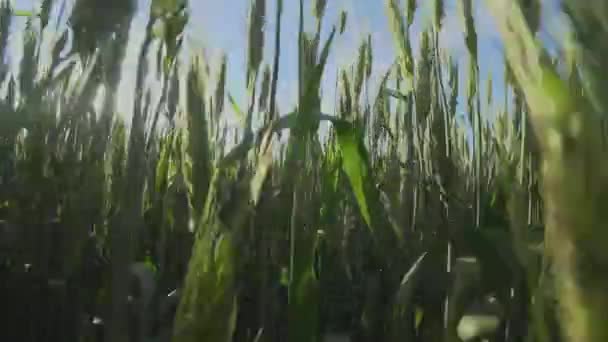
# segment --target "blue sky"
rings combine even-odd
[[[217,65],[222,52],[228,55],[228,89],[240,103],[244,105],[245,73],[247,39],[247,17],[250,0],[190,0],[191,18],[187,33],[188,45],[194,47],[202,47],[213,65]],[[324,94],[322,106],[325,112],[333,112],[334,90],[337,73],[340,67],[349,67],[356,59],[358,47],[362,38],[371,32],[374,51],[374,84],[394,60],[395,53],[385,11],[385,0],[333,0],[328,2],[323,31],[326,36],[332,24],[337,23],[342,9],[348,12],[347,32],[336,40],[323,79]],[[297,0],[284,0],[284,11],[282,21],[281,63],[278,90],[279,107],[282,113],[290,111],[295,103],[297,91],[297,39],[298,21]],[[479,46],[479,54],[481,77],[485,80],[490,74],[493,80],[493,92],[498,99],[502,98],[503,88],[503,63],[500,39],[492,18],[483,5],[483,1],[476,0],[474,4]],[[139,0],[140,8],[131,28],[131,44],[124,62],[119,104],[119,111],[126,114],[130,112],[133,93],[133,79],[139,45],[143,38],[148,0]],[[445,0],[446,13],[440,38],[441,42],[462,65],[463,71],[468,59],[463,39],[463,25],[456,0]],[[412,48],[417,51],[419,34],[429,22],[432,1],[419,0],[419,8],[412,29]],[[271,62],[273,54],[275,22],[275,1],[268,0],[265,51],[266,62]],[[555,21],[555,0],[542,2],[551,5],[544,8],[544,17],[546,32],[561,28],[559,22]],[[20,9],[32,9],[37,0],[15,0],[16,7]],[[305,4],[308,28],[312,30],[312,11],[309,0]],[[463,76],[460,83],[463,95],[466,81]],[[485,100],[485,89],[481,94]],[[14,57],[18,60],[19,50]],[[21,39],[13,39],[17,44]]]
[[[333,111],[333,92],[336,76],[340,67],[347,67],[356,60],[358,46],[362,38],[371,33],[374,51],[374,72],[376,81],[392,63],[395,55],[392,38],[386,18],[385,0],[337,0],[328,2],[325,24],[325,34],[338,19],[341,10],[347,10],[349,17],[346,34],[337,39],[324,76],[324,92],[323,111]],[[221,51],[227,52],[232,69],[231,79],[236,87],[243,89],[244,74],[238,70],[245,65],[246,32],[248,1],[242,0],[225,0],[193,3],[193,17],[202,19],[193,21],[191,31],[196,38],[212,51],[212,55],[218,56]],[[297,0],[286,0],[283,20],[281,70],[279,90],[282,111],[290,108],[294,103],[297,90],[297,25],[298,21]],[[478,6],[477,15],[479,28],[481,65],[482,73],[492,72],[497,78],[502,72],[502,54],[497,33],[482,7]],[[455,1],[446,1],[447,13],[441,38],[442,43],[462,62],[466,62],[466,51],[463,44],[462,25]],[[430,19],[428,6],[432,1],[421,1],[421,9],[417,14],[412,30],[413,48],[417,52],[419,34]],[[273,53],[272,45],[275,26],[274,15],[270,15],[267,24],[267,33],[266,56],[270,59]],[[274,1],[269,1],[269,13],[274,13]],[[307,14],[312,12],[308,5]]]

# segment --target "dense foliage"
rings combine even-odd
[[[443,0],[433,0],[433,21],[421,33],[419,51],[412,51],[410,34],[418,2],[384,1],[397,55],[389,70],[374,70],[372,36],[363,37],[355,63],[338,70],[336,113],[321,112],[321,83],[333,45],[348,28],[347,13],[331,19],[330,34],[322,35],[327,0],[277,2],[276,13],[267,13],[266,0],[250,0],[245,103],[237,103],[229,93],[227,58],[212,66],[200,54],[183,63],[189,12],[186,0],[152,0],[147,10],[148,22],[138,56],[132,112],[117,116],[117,89],[137,3],[132,0],[76,0],[73,5],[57,0],[43,0],[35,13],[16,11],[5,1],[0,1],[0,77],[3,87],[0,108],[0,268],[2,341],[38,341],[322,341],[340,333],[355,341],[605,341],[608,337],[602,314],[608,302],[606,235],[602,227],[606,213],[605,124],[603,96],[605,1],[561,0],[572,34],[556,53],[548,54],[538,36],[541,0],[486,0],[502,35],[506,62],[504,102],[492,98],[492,83],[480,74],[473,0],[458,0],[469,64],[464,71],[442,46],[439,33],[445,14]],[[277,106],[281,26],[283,10],[299,12],[297,105],[286,115]],[[9,68],[11,28],[16,17],[26,18],[22,44],[24,52],[17,70]],[[264,41],[264,21],[271,14],[277,20],[274,42]],[[303,23],[311,8],[316,30],[305,32]],[[235,133],[225,122],[231,112],[242,125]],[[262,52],[265,44],[274,44],[272,60],[266,61]],[[464,121],[456,114],[459,100],[466,105]],[[467,81],[464,95],[457,84],[463,71]],[[371,87],[373,73],[382,74],[379,86]],[[487,86],[488,99],[479,94]]]

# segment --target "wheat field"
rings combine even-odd
[[[334,18],[326,15],[327,0],[248,0],[246,62],[244,67],[229,65],[226,54],[215,63],[192,51],[198,51],[184,37],[191,18],[187,0],[152,0],[139,10],[135,0],[42,0],[32,12],[0,0],[0,298],[0,341],[156,342],[489,341],[608,341],[604,313],[608,303],[608,235],[603,227],[608,212],[607,127],[605,118],[603,49],[608,17],[606,0],[560,0],[558,5],[569,29],[553,50],[540,38],[541,0],[456,0],[467,54],[464,68],[443,46],[440,34],[446,15],[444,0],[432,0],[431,22],[420,34],[416,52],[412,44],[412,22],[420,10],[421,0],[381,0],[394,43],[394,63],[385,70],[374,69],[374,43],[371,35],[362,36],[355,62],[339,67],[334,113],[322,112],[323,83],[335,45],[352,26],[347,11]],[[504,94],[492,94],[492,80],[481,74],[475,6],[485,6],[500,34],[505,63]],[[131,113],[117,113],[122,62],[129,47],[130,24],[142,9],[149,15],[136,63]],[[297,99],[293,108],[278,108],[282,34],[286,25],[297,25]],[[16,68],[10,67],[15,20],[26,20],[19,36],[23,54]],[[246,72],[245,86],[229,83],[229,72]],[[299,13],[298,23],[282,21],[285,12]],[[275,19],[275,31],[266,36],[265,20]],[[241,104],[232,95],[238,87],[246,96]],[[228,115],[240,125],[236,130],[227,124]],[[273,56],[264,56],[264,46],[273,46]],[[68,23],[62,30],[52,27],[66,18]],[[314,22],[312,31],[304,30],[308,19]],[[465,108],[464,121],[459,118],[459,108]],[[379,86],[370,85],[378,74]]]

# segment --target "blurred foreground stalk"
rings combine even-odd
[[[606,90],[599,77],[608,65],[600,59],[608,45],[597,37],[605,38],[606,1],[564,1],[564,11],[570,18],[577,40],[571,51],[575,63],[570,72],[570,77],[579,77],[579,71],[583,78],[584,92],[578,92],[560,78],[554,66],[548,62],[548,57],[533,36],[531,26],[520,6],[509,1],[486,1],[494,14],[503,38],[508,61],[529,105],[531,113],[530,118],[542,151],[543,196],[545,201],[546,237],[547,254],[551,257],[556,276],[556,284],[561,307],[561,326],[568,341],[584,342],[608,340],[608,327],[605,323],[605,311],[608,306],[608,253],[608,233],[604,228],[608,212],[608,171],[602,139],[604,135],[602,128],[606,106],[594,95]]]

